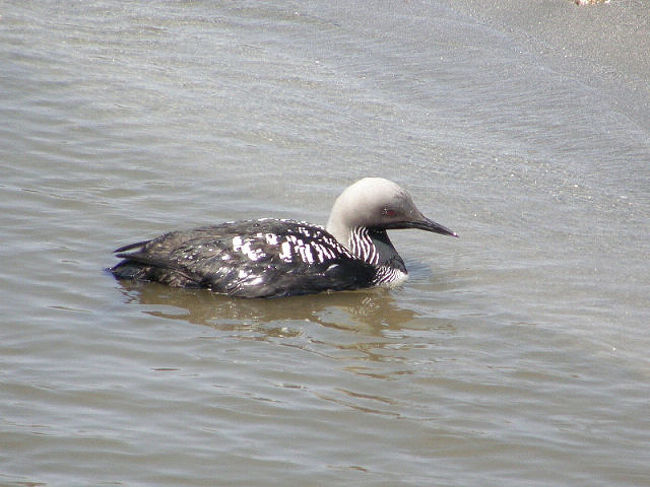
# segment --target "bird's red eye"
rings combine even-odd
[[[389,217],[393,217],[396,215],[396,211],[392,209],[388,208],[385,208],[383,212],[384,214],[385,215]]]

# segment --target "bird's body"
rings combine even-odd
[[[330,289],[357,289],[372,281],[376,273],[375,267],[354,257],[328,233],[322,227],[289,220],[263,219],[232,222],[166,234],[154,239],[118,249],[118,256],[126,259],[111,270],[119,277],[160,282],[175,287],[203,287],[218,293],[244,297],[281,296],[316,293]]]
[[[386,229],[417,228],[455,236],[453,232],[425,218],[415,207],[409,195],[395,184],[381,178],[364,178],[345,190],[335,203],[326,229],[309,223],[271,218],[233,222],[168,233],[154,239],[125,246],[116,250],[117,256],[124,259],[110,270],[117,278],[154,281],[176,287],[206,288],[218,293],[241,297],[275,297],[316,293],[332,290],[349,290],[382,285],[395,285],[407,279],[406,267],[389,240]]]

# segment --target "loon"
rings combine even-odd
[[[174,287],[206,288],[216,293],[245,298],[272,297],[313,294],[325,291],[349,290],[379,286],[394,286],[406,280],[408,275],[403,261],[388,238],[387,230],[414,228],[456,237],[456,233],[424,216],[416,207],[410,195],[397,184],[382,178],[364,178],[349,186],[335,201],[326,227],[293,220],[267,218],[232,222],[167,233],[156,238],[127,245],[115,250],[116,256],[123,260],[109,270],[116,278],[144,281],[154,281]]]

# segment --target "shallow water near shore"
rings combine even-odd
[[[584,25],[611,25],[612,35],[633,37],[647,27],[648,5],[618,1],[587,8],[561,1],[521,11],[506,29],[499,11],[476,12],[474,2],[293,2],[145,2],[135,5],[109,0],[85,2],[6,2],[0,17],[1,247],[0,485],[244,485],[635,486],[649,484],[649,280],[650,148],[646,109],[650,97],[637,51],[648,52],[641,39],[612,62],[601,51],[554,55],[551,27],[523,31],[540,13]],[[325,224],[333,200],[349,184],[366,175],[386,177],[409,189],[422,213],[459,233],[460,240],[412,230],[390,233],[411,274],[402,287],[268,300],[235,300],[205,292],[115,281],[104,269],[114,264],[112,249],[172,230],[242,218],[277,216]]]

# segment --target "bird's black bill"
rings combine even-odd
[[[457,234],[444,226],[425,217],[424,216],[423,220],[408,222],[406,228],[414,228],[432,232],[450,236],[458,238]]]
[[[458,238],[457,233],[434,221],[422,216],[421,219],[396,223],[385,226],[386,229],[403,229],[414,228],[450,236]]]

